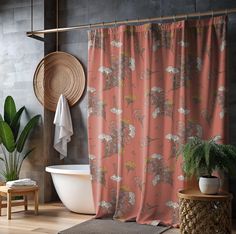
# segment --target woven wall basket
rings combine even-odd
[[[66,98],[70,106],[73,106],[81,97],[83,93],[85,86],[85,76],[83,68],[79,60],[70,54],[63,52],[53,52],[44,57],[40,62],[37,67],[34,76],[33,85],[35,94],[40,103],[48,110],[55,111],[59,97],[62,93]]]

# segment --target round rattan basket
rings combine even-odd
[[[44,57],[38,65],[34,74],[33,85],[35,94],[40,103],[47,109],[52,111],[56,110],[57,103],[60,96],[62,93],[66,98],[70,106],[73,106],[81,97],[83,93],[85,86],[85,76],[83,68],[80,62],[77,58],[70,54],[63,52],[58,51],[49,54]]]

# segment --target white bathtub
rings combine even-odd
[[[52,178],[55,188],[60,199],[65,206],[70,210],[77,213],[90,214],[94,214],[95,212],[93,199],[92,194],[92,189],[90,171],[89,165],[56,165],[54,166],[50,166],[46,167],[46,171],[51,173]]]

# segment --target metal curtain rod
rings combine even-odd
[[[236,13],[236,8],[233,8],[229,9],[214,11],[201,12],[197,13],[183,14],[171,16],[167,16],[151,18],[140,19],[130,20],[126,20],[107,22],[80,25],[68,27],[58,28],[51,29],[31,31],[26,33],[28,37],[29,36],[32,36],[42,34],[54,33],[70,31],[75,30],[93,28],[107,26],[111,26],[123,24],[141,23],[157,21],[168,20],[176,20],[191,17],[191,18],[205,16],[214,16],[219,15],[232,13]]]

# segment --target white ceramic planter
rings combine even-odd
[[[200,191],[204,194],[214,194],[218,193],[220,185],[220,181],[218,177],[200,177],[199,182],[199,187]]]

